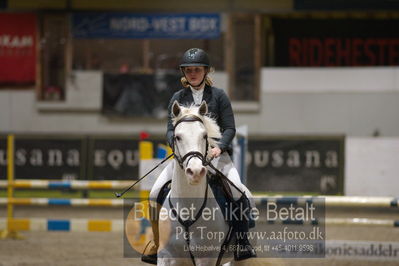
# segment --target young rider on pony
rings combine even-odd
[[[212,82],[208,74],[210,71],[210,62],[207,53],[201,49],[197,48],[191,48],[185,52],[181,60],[180,69],[183,75],[181,79],[184,88],[174,94],[170,101],[168,108],[169,118],[168,116],[167,135],[168,143],[173,148],[174,129],[171,112],[172,106],[175,101],[182,105],[189,106],[193,104],[200,105],[203,100],[207,103],[210,115],[215,119],[221,130],[222,137],[219,141],[218,147],[212,147],[210,153],[213,158],[212,163],[236,186],[241,189],[242,185],[239,175],[231,160],[229,155],[232,151],[232,146],[231,144],[236,132],[233,110],[229,99],[223,90],[213,87]],[[151,207],[158,209],[150,211],[150,216],[154,239],[147,246],[142,257],[142,260],[149,263],[156,264],[157,260],[157,252],[159,244],[159,238],[158,217],[153,213],[159,213],[159,205],[154,203],[154,201],[150,201]],[[171,161],[165,168],[155,182],[150,193],[150,199],[157,199],[161,190],[167,182],[171,180],[173,169],[175,162]],[[241,247],[235,255],[236,260],[241,260],[253,257],[257,257],[255,251],[246,237],[238,240],[237,244]],[[235,230],[239,232],[248,232],[248,220],[235,220]]]

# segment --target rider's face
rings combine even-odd
[[[194,66],[192,67],[185,67],[183,70],[188,81],[193,87],[199,86],[206,74],[205,67],[201,66]]]

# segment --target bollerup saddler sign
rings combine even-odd
[[[27,13],[0,13],[0,84],[31,84],[35,82],[36,72],[36,48],[37,42],[36,38],[37,18],[35,14]]]

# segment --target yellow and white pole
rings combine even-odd
[[[139,176],[143,176],[147,171],[149,166],[149,162],[151,162],[153,158],[153,143],[142,139],[139,142],[139,153],[140,157],[139,172]],[[151,186],[147,182],[149,177],[145,178],[140,185],[140,189],[139,196],[141,204],[140,205],[142,209],[141,211],[144,215],[144,219],[150,220],[149,211],[149,198]],[[136,242],[139,245],[143,245],[148,242],[148,237],[146,234],[142,234]]]
[[[142,163],[153,159],[153,143],[149,141],[145,141],[143,140],[139,142],[139,146],[140,162]],[[141,186],[140,193],[140,200],[143,201],[148,200],[150,192],[150,188]],[[141,169],[140,169],[140,171],[147,170]],[[141,175],[143,173],[140,173],[140,177]],[[143,167],[143,164],[140,166]]]
[[[1,232],[0,238],[3,239],[9,238],[18,239],[22,238],[18,233],[14,225],[13,201],[14,191],[13,187],[14,183],[14,136],[15,135],[11,134],[7,136],[7,178],[8,182],[7,187],[7,222],[6,229]]]

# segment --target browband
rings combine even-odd
[[[182,122],[193,122],[197,121],[203,123],[203,120],[199,117],[195,115],[188,115],[183,117],[179,120],[178,120],[174,126],[175,129],[179,123],[180,124]]]

